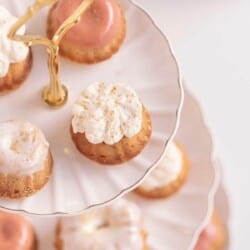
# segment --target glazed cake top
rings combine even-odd
[[[29,222],[23,217],[20,215],[11,213],[3,212],[0,211],[0,237],[1,249],[31,249],[34,241],[34,234],[33,229]]]
[[[220,237],[221,232],[219,232],[223,229],[220,227],[222,227],[217,220],[217,218],[214,213],[208,224],[202,232],[195,247],[195,250],[210,250],[216,240]]]
[[[128,249],[139,250],[143,249],[144,241],[142,235],[142,222],[141,213],[138,207],[133,203],[124,199],[120,199],[109,206],[108,206],[87,212],[82,215],[74,217],[65,217],[60,220],[61,232],[61,238],[63,242],[64,250],[89,250],[93,249],[100,250],[107,249],[111,250],[120,249]]]
[[[77,45],[78,47],[93,48],[102,48],[111,43],[116,36],[121,32],[122,24],[122,16],[121,9],[117,0],[94,0],[92,4],[88,9],[81,17],[81,21],[77,24],[65,34],[65,39],[72,42],[73,45]],[[82,2],[82,0],[59,0],[56,6],[55,11],[55,23],[58,28],[76,9]]]

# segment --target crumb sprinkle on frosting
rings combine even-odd
[[[30,174],[39,171],[43,168],[45,159],[47,158],[49,151],[49,144],[45,138],[43,134],[38,128],[31,124],[27,122],[15,121],[9,121],[0,123],[0,173],[5,173],[14,175],[19,176]]]
[[[102,143],[103,142],[110,145],[117,143],[124,137],[131,137],[137,134],[141,130],[142,122],[142,105],[138,96],[131,88],[123,84],[116,84],[94,83],[84,90],[79,98],[73,107],[73,114],[72,125],[74,133],[84,133],[88,141],[94,144]]]

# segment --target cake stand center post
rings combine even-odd
[[[39,10],[46,6],[54,3],[59,0],[36,0],[34,4],[28,8],[24,16],[20,17],[20,18],[11,28],[8,35],[10,39],[23,42],[30,47],[34,45],[43,45],[47,47],[48,55],[48,66],[50,77],[50,83],[44,88],[42,96],[44,101],[50,106],[55,108],[63,106],[67,102],[68,96],[68,91],[66,87],[60,83],[59,76],[59,46],[60,42],[66,33],[75,25],[81,20],[81,16],[90,6],[93,2],[93,0],[84,0],[77,8],[62,24],[56,32],[51,40],[50,39],[37,36],[19,35],[17,32],[21,26],[28,22],[32,17],[36,15]]]
[[[50,81],[49,85],[46,86],[43,91],[43,99],[46,103],[52,107],[60,107],[64,105],[67,101],[68,97],[68,91],[66,87],[60,83],[59,76],[59,61],[58,56],[59,46],[57,45],[52,44],[52,45],[48,47],[48,66],[50,77]]]
[[[49,56],[48,63],[49,70],[50,74],[50,78],[51,82],[44,90],[43,94],[43,98],[45,102],[52,106],[59,107],[65,104],[67,100],[68,94],[66,87],[60,84],[59,77],[59,62],[58,58],[59,52],[59,46],[60,42],[66,33],[75,25],[80,22],[81,16],[90,6],[94,0],[84,0],[73,13],[72,15],[65,20],[59,28],[54,35],[52,39],[52,45],[48,49]]]

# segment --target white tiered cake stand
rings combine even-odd
[[[61,79],[70,88],[70,99],[67,105],[59,110],[49,110],[43,103],[40,97],[41,89],[48,81],[46,65],[46,53],[44,49],[39,47],[33,49],[35,62],[31,75],[23,87],[19,90],[0,99],[1,112],[0,119],[4,120],[16,118],[30,121],[38,125],[45,133],[51,145],[55,163],[53,176],[47,186],[39,193],[25,200],[15,201],[0,199],[0,207],[7,210],[36,215],[71,215],[84,212],[88,209],[107,204],[134,189],[151,171],[161,158],[168,144],[176,133],[179,122],[183,94],[178,66],[167,39],[156,26],[149,15],[129,0],[121,0],[128,23],[128,33],[122,49],[111,59],[103,63],[91,66],[82,66],[62,59]],[[214,197],[218,184],[218,180],[212,160],[212,143],[211,136],[204,121],[198,104],[187,90],[179,131],[176,138],[185,148],[190,159],[191,167],[189,178],[180,192],[165,200],[157,201],[149,201],[130,193],[125,197],[139,204],[142,210],[146,229],[149,233],[148,241],[150,249],[164,250],[173,249],[189,249],[195,239],[208,219],[208,211],[212,211],[214,204]],[[104,167],[86,159],[76,150],[70,138],[69,130],[72,104],[87,85],[95,81],[114,82],[123,82],[132,85],[151,114],[153,129],[152,137],[147,147],[138,157],[118,167]],[[54,226],[56,218],[45,218],[29,217],[37,230],[39,241],[39,250],[48,250],[53,249]],[[41,12],[28,27],[28,33],[36,32],[45,35],[47,9]],[[3,5],[15,14],[20,16],[32,1],[28,0],[24,3],[17,0],[10,1],[2,0]]]

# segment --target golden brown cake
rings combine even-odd
[[[32,66],[32,53],[30,49],[25,45],[21,42],[17,42],[9,39],[8,36],[8,32],[11,26],[17,19],[13,16],[4,8],[0,5],[0,95],[5,94],[13,90],[18,88],[25,80],[29,74],[31,70]],[[22,35],[25,31],[25,27],[23,27],[19,31]]]
[[[0,122],[0,197],[11,198],[22,198],[30,196],[38,191],[47,183],[52,172],[53,162],[49,149],[49,145],[42,132],[33,125],[27,122],[16,121]]]
[[[33,228],[29,222],[23,217],[19,215],[0,211],[0,249],[3,250],[36,250],[37,248],[37,242],[35,233]]]
[[[164,157],[161,161],[140,186],[135,189],[135,192],[143,197],[153,199],[166,198],[178,191],[185,182],[188,175],[189,169],[189,165],[188,158],[185,152],[179,144],[173,142],[169,144],[169,145]]]
[[[124,40],[126,33],[126,20],[122,9],[118,0],[95,0],[92,4],[82,16],[81,21],[68,31],[60,43],[60,54],[78,63],[96,63],[105,60],[109,58],[118,51]],[[52,38],[55,33],[63,22],[69,17],[82,1],[80,0],[59,0],[50,10],[47,23],[47,34],[49,38]]]
[[[130,88],[122,84],[112,84],[96,83],[89,86],[82,94],[73,107],[73,117],[71,125],[71,136],[78,150],[88,158],[102,164],[119,164],[128,161],[140,153],[146,145],[151,135],[151,123],[150,116],[146,109],[141,103],[135,92]]]
[[[55,235],[55,250],[81,250],[104,249],[123,249],[144,250],[148,249],[146,240],[147,236],[146,232],[143,227],[141,213],[138,207],[134,203],[121,199],[108,206],[87,212],[79,216],[61,218],[58,222]]]
[[[226,238],[226,231],[222,221],[218,214],[215,211],[210,221],[201,234],[195,248],[195,250],[222,250],[225,244]]]

